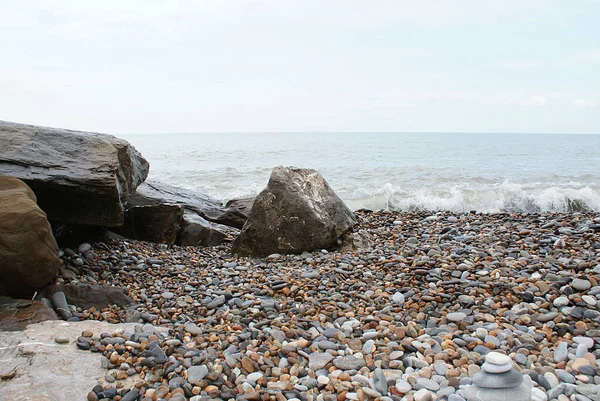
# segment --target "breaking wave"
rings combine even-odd
[[[356,209],[361,208],[399,210],[445,210],[455,212],[462,212],[475,211],[488,213],[499,212],[559,212],[600,211],[600,185],[570,186],[544,186],[538,183],[534,184],[520,184],[508,182],[476,188],[465,185],[455,185],[446,189],[440,188],[420,188],[408,189],[388,183],[369,194],[364,190],[357,191],[353,194],[340,194],[351,208]]]

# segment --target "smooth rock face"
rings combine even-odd
[[[122,230],[123,235],[129,238],[158,243],[174,244],[180,231],[183,214],[183,210],[179,205],[166,203],[160,204],[151,204],[135,206],[128,208],[125,215],[125,221]]]
[[[34,193],[25,183],[18,179],[0,175],[0,295],[8,295],[16,297],[31,298],[34,292],[49,282],[56,276],[61,262],[58,252],[58,247],[45,213],[38,207]]]
[[[195,213],[186,211],[184,213],[180,232],[177,240],[177,244],[183,246],[216,246],[224,243],[228,236],[235,236],[239,235],[239,230],[235,228],[216,223],[212,223]]]
[[[110,227],[121,226],[124,220],[124,202],[147,177],[149,166],[148,162],[126,141],[109,135],[20,124],[0,121],[0,174],[10,175],[21,179],[29,185],[37,197],[40,208],[48,215],[48,219],[70,224]]]
[[[257,196],[248,219],[240,235],[233,244],[233,252],[242,256],[265,256],[276,253],[285,254],[329,248],[351,227],[356,223],[354,215],[328,185],[324,178],[315,170],[290,167],[277,167],[273,171],[266,188]]]
[[[162,204],[166,203],[179,205],[186,211],[195,213],[208,221],[241,229],[246,220],[246,216],[235,207],[227,208],[222,207],[221,202],[216,199],[204,194],[196,193],[185,189],[172,186],[153,180],[148,180],[138,187],[135,194],[128,200],[128,206],[151,205]]]

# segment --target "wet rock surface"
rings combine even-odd
[[[80,250],[64,250],[63,259],[74,275],[62,281],[124,286],[135,303],[137,322],[132,332],[81,330],[66,346],[83,353],[102,354],[104,370],[99,385],[87,388],[88,399],[199,400],[215,399],[332,401],[337,400],[466,400],[470,384],[509,385],[516,401],[526,385],[533,400],[594,401],[600,393],[599,365],[600,315],[598,310],[600,266],[600,216],[596,214],[504,214],[396,213],[357,213],[358,225],[372,237],[372,249],[353,252],[318,251],[296,255],[272,254],[265,258],[234,258],[228,245],[208,249],[159,245],[133,241],[98,242]],[[98,310],[72,309],[73,317],[118,322],[132,317],[133,309],[112,306]],[[507,360],[524,381],[506,370]],[[490,387],[483,401],[499,393]],[[487,354],[493,365],[482,369]],[[500,379],[490,379],[490,375],[503,375]]]

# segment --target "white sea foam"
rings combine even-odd
[[[421,209],[426,210],[447,210],[455,212],[464,212],[473,210],[490,213],[497,212],[534,212],[547,211],[562,212],[587,210],[600,211],[600,187],[583,186],[578,188],[550,186],[545,188],[537,184],[532,185],[504,182],[497,185],[485,187],[473,188],[466,185],[461,186],[456,185],[447,189],[433,188],[417,188],[410,190],[387,183],[369,196],[362,191],[360,195],[356,197],[349,196],[345,199],[349,206],[356,208],[364,207],[374,209],[407,210]]]

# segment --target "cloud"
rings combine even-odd
[[[544,96],[538,95],[533,95],[535,96],[531,96],[517,100],[517,103],[523,106],[536,107],[541,107],[545,106],[548,100],[548,98]]]
[[[564,59],[560,59],[556,61],[556,64],[563,66],[565,65],[569,66],[574,65],[593,65],[600,64],[600,48],[594,48],[581,52],[573,53],[568,57]]]
[[[599,105],[600,105],[600,102],[581,98],[578,98],[573,100],[573,105],[577,107],[595,107]]]
[[[492,63],[492,66],[499,68],[515,70],[523,70],[532,69],[540,66],[540,63],[536,61],[526,60],[508,60]]]

